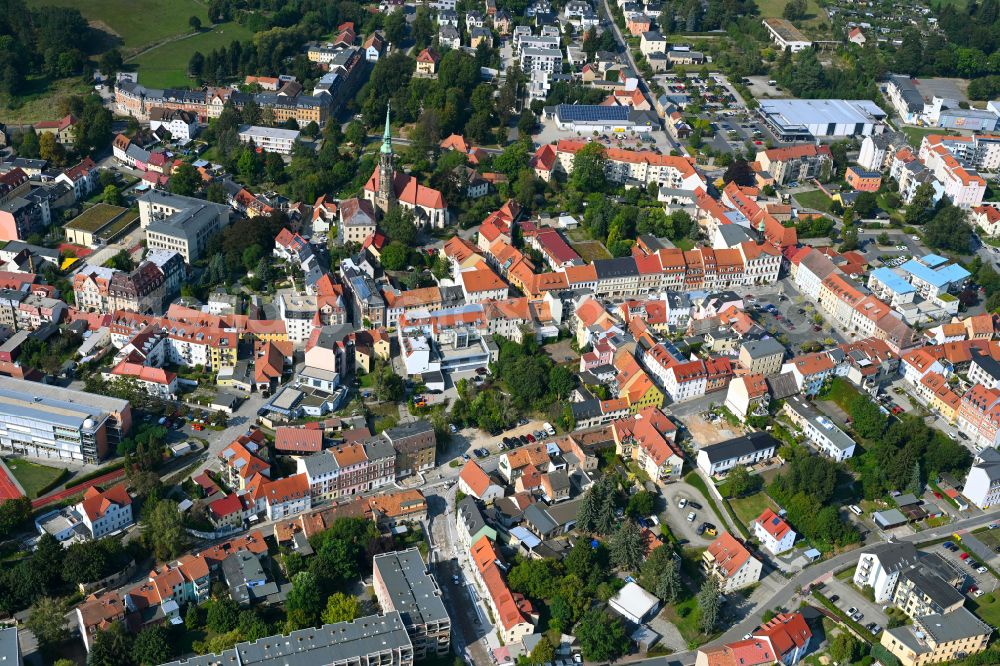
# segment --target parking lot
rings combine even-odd
[[[927,551],[936,553],[953,566],[967,578],[961,590],[973,599],[982,596],[979,592],[990,593],[997,589],[998,581],[985,567],[981,567],[973,558],[961,559],[964,554],[951,540],[932,547]],[[996,555],[995,550],[993,561],[986,562],[992,566],[995,562],[1000,561],[1000,555]]]
[[[838,335],[826,321],[820,324],[813,322],[817,311],[814,305],[794,292],[789,295],[763,295],[747,306],[753,311],[754,318],[772,335],[776,337],[782,335],[788,338],[789,346],[796,350],[806,343],[819,342],[828,337],[838,340]]]
[[[698,534],[698,528],[705,522],[711,523],[717,529],[725,529],[724,525],[720,526],[716,517],[708,505],[706,500],[697,489],[684,482],[677,482],[662,487],[662,493],[666,503],[666,507],[659,517],[660,521],[665,521],[675,536],[679,539],[685,539],[692,545],[696,547],[705,547],[716,537],[708,533]],[[696,514],[694,520],[690,521],[686,518],[692,513]],[[679,504],[683,499],[685,506],[680,509]]]
[[[852,616],[863,626],[868,626],[873,622],[883,629],[887,626],[887,617],[881,607],[856,589],[850,579],[843,581],[832,576],[825,584],[824,594],[833,601],[834,605],[843,612],[849,614],[852,609],[862,614],[859,620],[856,614]]]

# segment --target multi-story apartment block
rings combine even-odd
[[[897,658],[903,666],[922,666],[929,664],[955,661],[985,651],[993,629],[971,612],[963,607],[949,613],[927,615],[915,618],[912,624],[885,630],[880,643]]]
[[[415,658],[420,659],[448,654],[450,647],[451,621],[442,601],[440,590],[418,550],[411,549],[380,554],[373,557],[373,586],[376,598],[383,613],[398,611],[406,626],[413,648]]]
[[[184,196],[166,193],[159,190],[151,190],[139,198],[140,220],[141,227],[146,230],[147,246],[150,250],[160,249],[178,252],[188,264],[200,258],[207,246],[209,239],[229,223],[230,208],[224,205]]]
[[[794,181],[803,181],[809,179],[818,179],[824,181],[829,179],[833,163],[832,154],[828,146],[807,143],[759,151],[756,156],[756,160],[760,165],[762,170],[769,172],[777,184],[783,184]]]
[[[706,575],[714,577],[720,583],[720,591],[726,594],[755,584],[759,581],[762,570],[762,563],[752,555],[746,547],[727,532],[722,532],[708,547],[703,553],[701,566]]]
[[[828,417],[821,415],[804,397],[795,395],[786,399],[784,410],[793,424],[799,427],[805,435],[808,441],[823,453],[838,462],[851,458],[855,451],[855,442],[834,423]]]
[[[876,603],[884,604],[893,598],[900,573],[906,568],[917,563],[918,554],[913,544],[904,542],[880,544],[867,553],[861,554],[853,579],[855,585],[860,588],[871,587]]]
[[[426,420],[417,420],[398,425],[383,432],[382,436],[392,447],[395,452],[395,471],[397,478],[401,478],[429,470],[435,466],[436,446],[436,436],[432,425]]]
[[[982,509],[986,509],[1000,502],[1000,453],[994,448],[988,446],[975,455],[973,464],[966,478],[963,494],[975,505]]]

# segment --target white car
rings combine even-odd
[[[981,590],[977,589],[974,593],[974,596],[978,598],[979,597],[980,597],[984,594],[983,590]]]
[[[687,517],[687,521],[690,522],[694,522],[696,518],[696,513],[694,512],[690,512]]]
[[[983,566],[981,566],[976,569],[976,571],[981,574],[984,574],[988,572],[987,568]]]
[[[679,500],[678,504],[678,508],[682,509],[686,507],[688,500],[684,498],[683,498]]]

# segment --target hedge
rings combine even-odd
[[[104,466],[86,474],[80,476],[73,479],[73,485],[75,486],[81,484],[112,472],[119,469],[124,468],[126,462],[123,458],[123,460]]]

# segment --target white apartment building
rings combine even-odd
[[[837,462],[841,462],[854,456],[856,443],[835,424],[830,419],[816,411],[808,401],[800,395],[788,397],[784,408],[791,421],[800,428],[810,442],[823,453]]]
[[[128,493],[125,485],[119,484],[101,492],[95,487],[89,488],[85,494],[82,501],[75,507],[82,521],[89,531],[93,539],[98,539],[123,529],[133,524],[132,499]]]
[[[520,58],[520,66],[523,71],[528,73],[538,71],[546,72],[550,74],[557,73],[562,71],[562,51],[557,49],[530,47],[526,46],[521,49]]]
[[[976,456],[967,476],[963,493],[968,500],[981,509],[986,509],[995,505],[1000,501],[1000,452],[993,448],[983,448]]]
[[[239,138],[242,143],[249,144],[266,151],[286,155],[291,155],[294,144],[299,140],[300,131],[287,129],[245,125],[239,128]]]
[[[871,552],[860,555],[853,581],[855,585],[861,588],[872,587],[876,603],[883,604],[891,600],[901,571],[917,562],[918,558],[917,551],[913,544],[906,542],[880,544]]]

